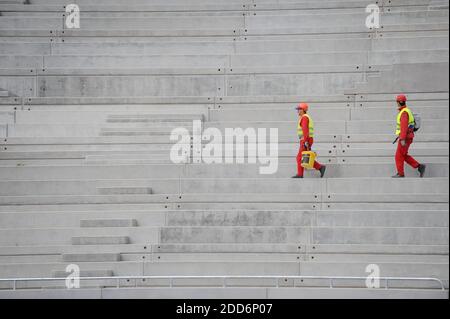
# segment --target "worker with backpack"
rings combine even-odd
[[[396,100],[397,102],[398,110],[396,132],[397,138],[394,143],[398,142],[395,158],[397,170],[397,174],[391,177],[396,178],[405,178],[404,167],[405,162],[414,168],[418,170],[421,178],[423,177],[425,173],[426,165],[418,163],[413,157],[408,154],[409,147],[413,142],[414,136],[414,132],[418,131],[420,127],[420,118],[417,114],[413,114],[406,104],[407,99],[405,95],[399,95]]]

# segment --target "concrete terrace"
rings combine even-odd
[[[81,10],[81,29],[66,29],[65,0],[0,0],[0,278],[66,278],[68,264],[78,264],[84,277],[137,276],[281,276],[277,279],[228,279],[225,289],[220,278],[174,279],[172,289],[167,279],[118,280],[102,279],[81,282],[81,289],[65,289],[64,281],[19,281],[14,291],[11,282],[0,282],[0,298],[448,298],[449,260],[449,78],[449,0],[379,0],[382,24],[377,30],[365,27],[367,0],[282,0],[278,1],[258,0],[127,0],[76,0]],[[279,167],[274,175],[260,175],[259,164],[239,164],[171,163],[169,155],[174,142],[169,139],[172,129],[185,126],[192,135],[192,121],[201,120],[204,128],[277,128],[279,136]],[[422,126],[409,152],[428,167],[423,180],[408,166],[405,179],[394,180],[395,95],[407,93],[411,109],[422,116]],[[295,105],[302,100],[309,103],[315,123],[315,144],[320,162],[327,165],[326,177],[321,180],[316,172],[306,172],[304,180],[290,179],[296,170],[295,156],[298,150]],[[388,289],[366,289],[364,280],[334,280],[334,288],[329,288],[329,279],[295,279],[291,276],[340,276],[365,277],[368,264],[377,264],[383,277],[431,277],[443,280],[445,291],[432,281],[390,280]],[[190,138],[187,147],[194,149]]]

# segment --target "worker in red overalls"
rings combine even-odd
[[[308,108],[308,104],[304,103],[300,103],[296,108],[298,112],[299,116],[299,120],[297,129],[297,133],[300,140],[300,146],[298,154],[296,158],[297,164],[297,175],[293,176],[293,178],[303,178],[304,169],[301,165],[302,157],[302,152],[311,150],[313,144],[314,130],[314,124],[312,118],[307,114]],[[325,175],[326,166],[319,163],[315,160],[314,165],[315,169],[320,171],[320,176],[321,178]]]
[[[415,122],[413,114],[406,104],[407,99],[405,95],[400,95],[396,98],[398,109],[396,133],[398,142],[395,158],[397,170],[397,174],[391,177],[396,178],[405,178],[404,167],[404,162],[408,163],[409,165],[418,170],[421,178],[424,176],[426,166],[417,162],[413,157],[408,154],[409,148],[413,141],[414,137],[414,124]]]

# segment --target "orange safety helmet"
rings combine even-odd
[[[401,94],[402,95],[398,95],[396,99],[397,102],[403,102],[403,103],[407,101],[407,97],[405,95]]]
[[[300,102],[296,108],[296,110],[302,110],[306,112],[306,110],[307,112],[309,107],[307,103],[303,103],[303,101],[301,104]]]

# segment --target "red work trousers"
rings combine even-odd
[[[398,174],[402,176],[404,176],[404,162],[408,163],[408,164],[414,168],[418,168],[419,167],[419,163],[411,156],[408,153],[409,148],[413,141],[412,139],[406,139],[405,142],[406,142],[405,146],[400,145],[402,144],[398,140],[397,146],[397,150],[395,156],[395,160]]]
[[[300,142],[300,146],[299,151],[296,158],[297,164],[297,175],[299,176],[303,176],[304,172],[304,168],[301,166],[302,154],[303,151],[307,151],[306,147],[305,149],[304,146],[304,142],[302,139]],[[321,169],[322,165],[316,161],[314,163],[314,169],[319,170]],[[308,138],[309,147],[311,148],[313,143],[313,138],[309,137],[311,138]]]

